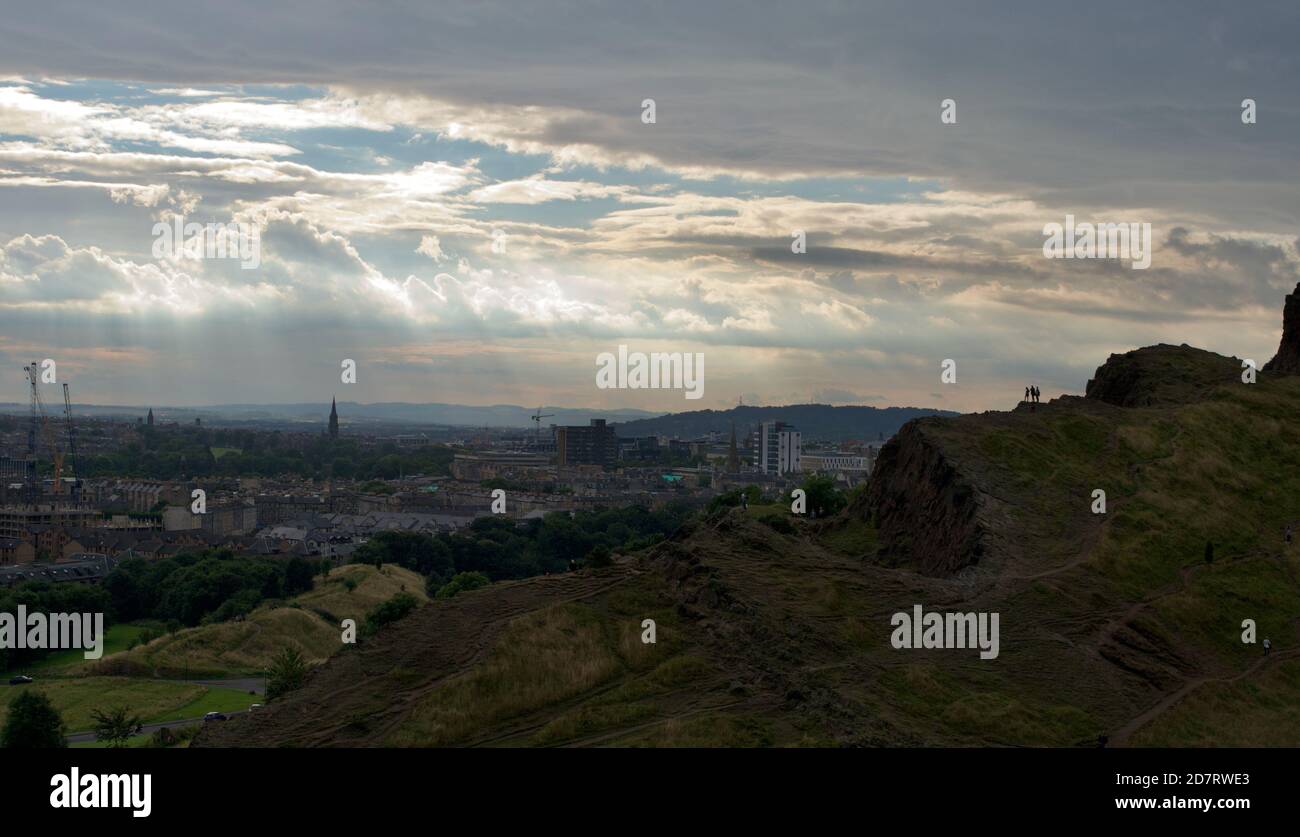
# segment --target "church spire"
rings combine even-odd
[[[336,398],[332,398],[332,403],[329,417],[328,430],[329,435],[336,438],[339,434],[339,430],[338,417],[336,403]]]

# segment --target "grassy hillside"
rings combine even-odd
[[[1300,516],[1300,379],[1261,375],[1257,385],[1241,384],[1230,363],[1173,346],[1138,355],[1139,370],[1098,374],[1106,392],[1135,405],[1142,375],[1176,367],[1181,377],[1148,406],[1121,406],[1095,398],[1063,398],[1030,410],[919,420],[900,433],[863,497],[836,520],[781,522],[737,509],[691,525],[644,556],[606,570],[503,583],[421,609],[370,642],[334,656],[302,690],[253,717],[200,733],[195,746],[635,745],[640,746],[958,745],[1092,746],[1101,734],[1117,745],[1300,745],[1300,544],[1287,548],[1281,531]],[[899,650],[890,645],[891,616],[917,605],[936,611],[998,613],[1001,653],[986,661],[974,650]],[[1246,618],[1274,643],[1272,655],[1240,640]],[[642,619],[658,622],[658,643],[640,644]],[[1094,490],[1106,492],[1105,514],[1093,513]]]
[[[216,678],[261,673],[284,647],[298,648],[311,663],[321,662],[341,648],[341,620],[351,618],[361,625],[368,610],[404,591],[425,600],[423,579],[417,574],[398,566],[386,566],[379,570],[364,565],[347,565],[332,570],[327,579],[318,579],[313,589],[287,602],[260,607],[244,619],[186,629],[125,652],[112,655],[83,669],[92,673],[197,678]]]

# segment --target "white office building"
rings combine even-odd
[[[762,423],[759,441],[759,462],[761,470],[765,473],[779,475],[798,473],[802,470],[801,449],[801,433],[791,426],[777,421]]]

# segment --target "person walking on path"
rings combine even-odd
[[[1262,643],[1264,655],[1266,656],[1270,653],[1271,647],[1271,642],[1268,638],[1264,638]]]

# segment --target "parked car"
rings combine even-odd
[[[207,712],[204,717],[204,722],[213,721],[223,721],[227,720],[227,716],[222,712]]]
[[[9,685],[18,685],[29,684],[33,682],[33,677],[22,675],[17,675],[9,679]]]
[[[259,703],[254,703],[249,706],[249,712],[256,711],[262,709],[263,705]]]

